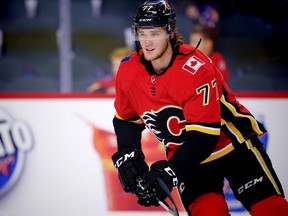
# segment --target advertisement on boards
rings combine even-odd
[[[137,216],[152,215],[171,215],[161,207],[144,208],[138,205],[136,197],[132,194],[124,192],[118,179],[118,175],[111,160],[111,156],[116,150],[116,138],[113,130],[112,121],[114,115],[113,98],[24,98],[2,98],[0,104],[0,216],[36,215],[47,216],[70,216],[83,215],[87,216],[126,215]],[[269,98],[240,98],[241,102],[245,104],[268,129],[268,136],[262,138],[282,182],[286,195],[288,191],[288,174],[286,170],[288,147],[285,135],[286,131],[284,126],[288,119],[284,111],[288,109],[288,98],[282,98],[275,99]],[[148,164],[165,157],[164,148],[149,132],[145,130],[142,137],[143,148]],[[243,207],[234,197],[226,181],[224,188],[225,196],[232,215],[247,215]],[[186,215],[176,190],[172,192],[181,215]]]

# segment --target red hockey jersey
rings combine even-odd
[[[118,71],[116,81],[116,98],[114,103],[116,111],[116,118],[133,122],[139,124],[143,123],[156,137],[161,142],[167,147],[168,159],[173,154],[175,150],[185,142],[186,133],[190,131],[200,132],[202,136],[219,136],[218,142],[213,152],[204,162],[210,161],[220,157],[228,153],[233,150],[235,145],[243,143],[253,135],[259,135],[266,132],[265,128],[261,125],[245,107],[239,103],[223,79],[222,75],[208,57],[201,52],[190,45],[182,44],[174,54],[170,64],[165,72],[160,75],[154,73],[150,62],[147,62],[143,57],[141,51],[139,56],[136,52],[124,59],[121,64]]]

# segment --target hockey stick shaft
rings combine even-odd
[[[169,206],[169,204],[168,204],[164,201],[162,201],[157,198],[155,198],[159,201],[158,202],[165,210],[169,212],[174,216],[179,216],[179,213],[175,202],[171,193],[170,192],[169,188],[167,186],[163,181],[161,178],[157,178],[158,183],[161,188],[166,194],[172,203],[173,205],[173,207]]]
[[[173,208],[167,204],[168,203],[162,201],[158,199],[157,199],[159,204],[168,212],[172,214],[174,216],[179,216],[178,210],[174,208]]]

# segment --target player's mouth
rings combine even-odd
[[[152,54],[155,49],[146,49],[148,48],[145,49],[147,54]]]

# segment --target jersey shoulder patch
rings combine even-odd
[[[121,63],[129,61],[129,60],[131,56],[131,54],[129,54],[129,55],[123,58],[121,62]]]
[[[125,57],[121,60],[121,63],[126,62],[133,58],[138,57],[137,53],[135,52],[137,51],[134,51],[132,52]]]
[[[192,74],[193,75],[199,70],[201,66],[205,64],[205,62],[198,57],[194,55],[190,57],[185,63],[182,67],[182,69],[183,69],[188,72]]]

